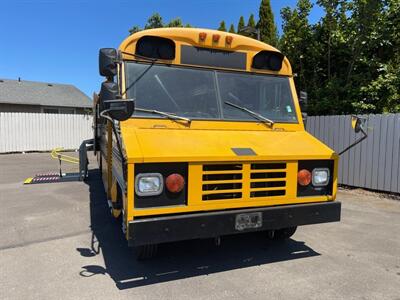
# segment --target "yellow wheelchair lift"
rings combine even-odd
[[[79,158],[74,157],[60,153],[64,148],[57,148],[53,149],[51,153],[51,157],[59,160],[59,172],[49,172],[45,173],[37,174],[33,177],[27,178],[24,182],[24,184],[56,183],[64,182],[79,181],[84,181],[88,176],[88,164],[87,151],[93,150],[93,139],[83,141],[79,149]],[[70,163],[79,165],[79,172],[75,173],[62,173],[62,161]]]

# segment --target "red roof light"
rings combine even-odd
[[[199,33],[199,38],[202,42],[203,41],[206,39],[207,35],[208,34],[204,32],[200,32],[202,33]]]

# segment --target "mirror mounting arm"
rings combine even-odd
[[[367,134],[364,130],[362,124],[362,120],[366,121],[364,120],[366,119],[360,119],[360,118],[356,116],[352,116],[352,124],[354,120],[354,128],[356,133],[360,132],[364,135],[359,139],[357,140],[353,143],[337,154],[339,155],[339,156],[346,152],[366,139],[368,135]]]

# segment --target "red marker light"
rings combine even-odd
[[[233,40],[233,37],[231,36],[226,36],[225,40],[227,44],[231,44]]]
[[[218,42],[220,38],[220,35],[218,34],[214,34],[213,37],[213,42]]]
[[[175,173],[170,175],[166,178],[165,185],[167,189],[167,190],[173,193],[178,193],[182,191],[184,187],[185,183],[185,180],[182,175]]]
[[[203,41],[206,39],[207,35],[208,34],[204,32],[200,32],[202,33],[199,33],[199,38],[202,42]]]

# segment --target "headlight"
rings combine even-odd
[[[162,193],[163,187],[163,178],[161,174],[157,173],[141,173],[136,176],[135,181],[135,190],[137,195],[140,196],[150,196],[159,195]]]
[[[325,168],[314,168],[312,172],[312,182],[313,186],[324,186],[328,185],[330,177],[330,174],[329,169]]]

